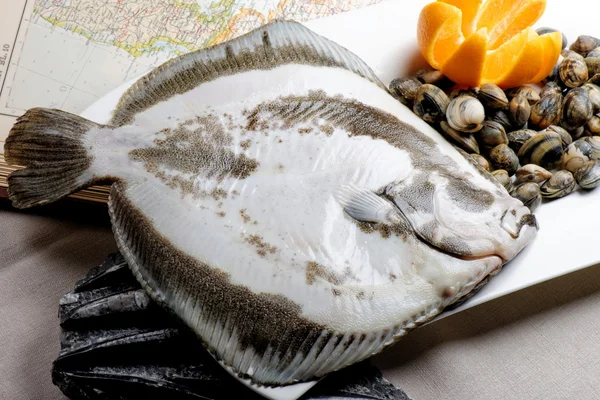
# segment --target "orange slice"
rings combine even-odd
[[[438,68],[453,54],[464,39],[461,33],[461,13],[459,9],[443,2],[435,2],[429,4],[423,8],[419,18],[418,25],[417,40],[423,55],[433,68]]]
[[[417,36],[420,51],[432,67],[440,70],[457,84],[469,86],[478,86],[483,83],[494,83],[506,88],[540,81],[550,73],[558,59],[562,45],[560,33],[548,34],[540,37],[531,27],[542,15],[546,7],[546,0],[439,0],[424,7],[419,18]]]

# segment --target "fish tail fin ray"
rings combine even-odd
[[[11,130],[4,146],[4,155],[7,162],[12,165],[26,167],[11,173],[8,178],[8,187],[9,197],[16,208],[25,208],[50,203],[92,184],[95,179],[89,169],[93,159],[84,146],[83,139],[89,130],[100,125],[76,115],[54,109],[32,108],[19,118]]]

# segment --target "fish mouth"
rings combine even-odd
[[[528,226],[533,227],[537,230],[539,230],[539,226],[535,217],[526,207],[523,206],[519,207],[511,207],[504,212],[501,218],[501,227],[514,239],[518,239],[524,227]]]

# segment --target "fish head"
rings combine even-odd
[[[427,171],[418,171],[404,182],[387,188],[387,194],[410,224],[417,238],[436,249],[459,258],[472,259],[499,256],[504,263],[514,258],[534,237],[538,229],[536,218],[522,202],[514,198],[486,171],[465,172],[451,169],[438,168]]]

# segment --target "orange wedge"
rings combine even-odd
[[[561,33],[546,34],[540,37],[531,27],[542,15],[546,7],[546,0],[439,0],[424,7],[419,18],[417,36],[419,47],[423,55],[432,67],[440,70],[457,84],[469,86],[478,86],[483,83],[494,83],[504,88],[530,83],[535,83],[545,78],[552,70],[560,54],[562,42]]]

